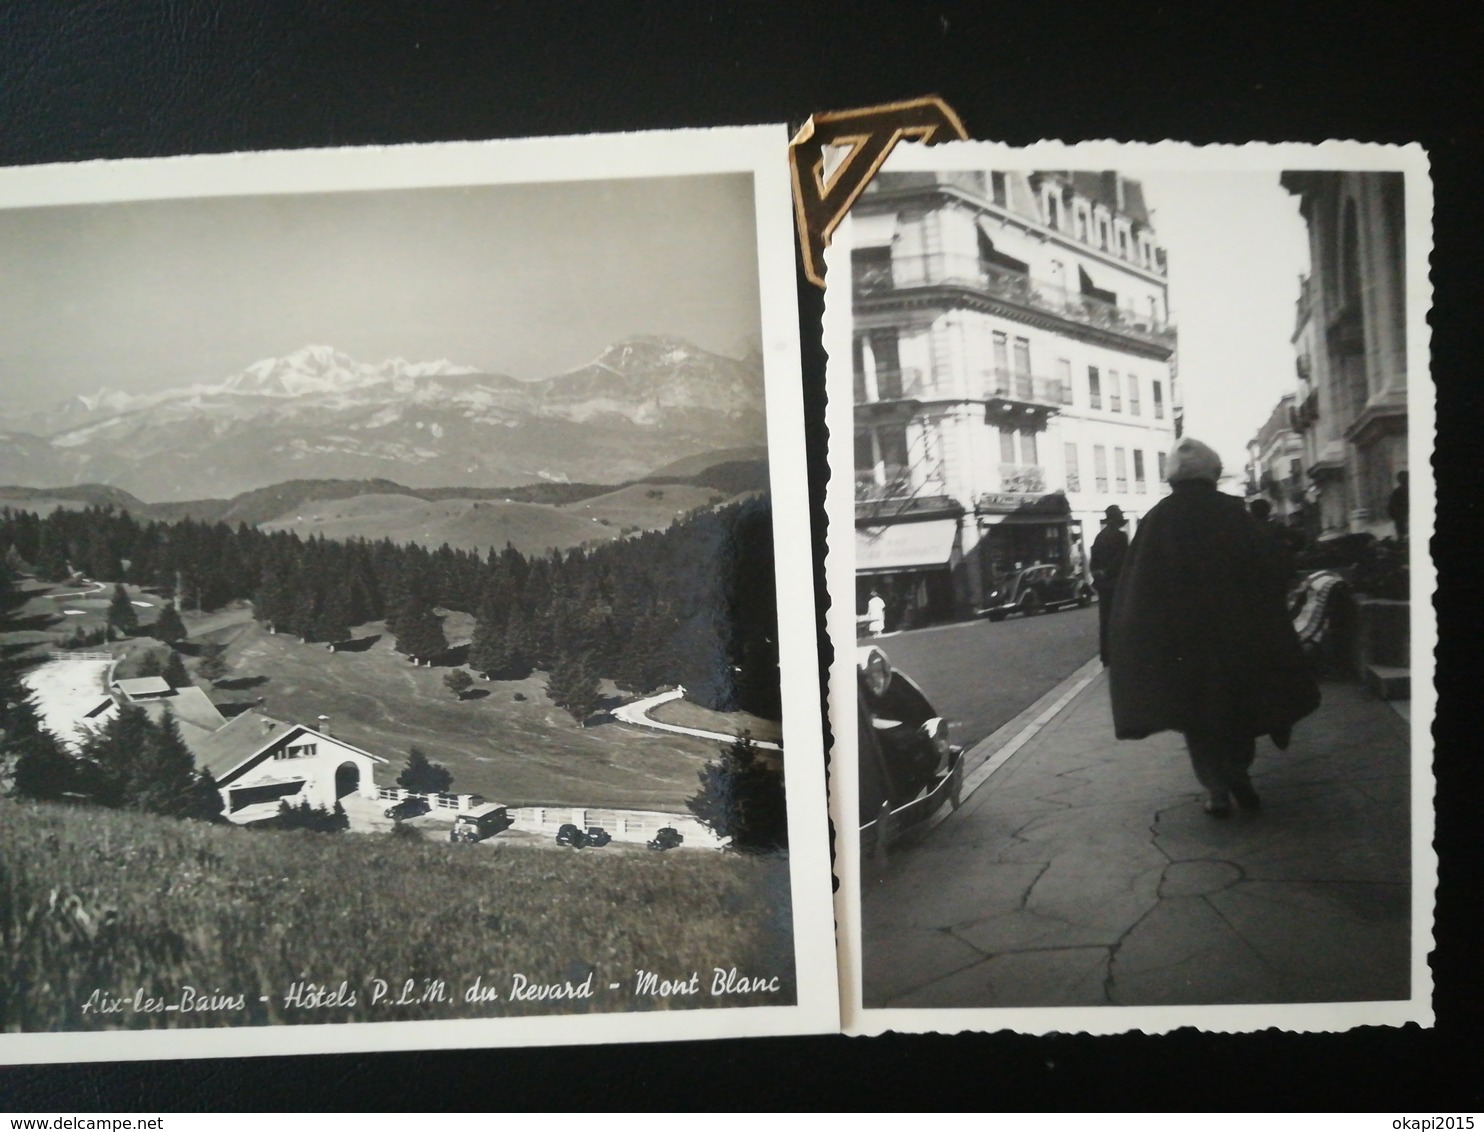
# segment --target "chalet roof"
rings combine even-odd
[[[147,701],[137,705],[146,711],[150,718],[158,722],[167,712],[175,717],[182,730],[189,726],[208,732],[216,732],[228,722],[202,689],[193,686],[176,690],[173,695]]]
[[[142,697],[169,695],[172,690],[171,685],[160,676],[148,676],[116,680],[115,687],[123,694],[131,699]]]
[[[335,744],[384,764],[387,759],[363,750],[339,738],[326,735],[306,725],[290,723],[250,710],[236,716],[216,731],[197,738],[194,743],[188,738],[198,769],[208,771],[218,781],[266,748],[283,740],[285,736],[296,733],[311,735]]]

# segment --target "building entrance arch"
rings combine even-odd
[[[337,799],[358,791],[360,779],[360,768],[355,762],[347,762],[340,765],[335,772],[335,792]]]

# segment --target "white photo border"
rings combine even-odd
[[[883,171],[980,171],[991,169],[1116,169],[1134,176],[1154,170],[1199,173],[1311,171],[1398,171],[1405,175],[1408,402],[1408,457],[1414,503],[1410,541],[1412,684],[1410,731],[1411,936],[1410,997],[1406,1000],[1299,1004],[973,1008],[865,1008],[862,983],[861,858],[858,814],[855,587],[853,410],[852,375],[851,218],[845,217],[826,252],[826,307],[824,321],[830,476],[825,505],[828,527],[825,573],[828,592],[827,630],[835,653],[829,676],[829,715],[833,739],[829,780],[831,817],[835,827],[836,912],[843,1030],[850,1035],[1008,1030],[1024,1034],[1166,1032],[1187,1026],[1210,1032],[1295,1031],[1333,1032],[1365,1025],[1433,1024],[1431,953],[1437,876],[1432,728],[1435,717],[1436,571],[1428,549],[1434,532],[1436,495],[1432,463],[1436,431],[1435,391],[1430,362],[1432,285],[1433,193],[1426,153],[1418,144],[1399,146],[1344,141],[1202,146],[1187,143],[1053,142],[1017,147],[992,142],[954,141],[930,146],[908,142],[895,148]]]
[[[206,1029],[0,1033],[0,1064],[256,1056],[708,1039],[839,1032],[839,1020],[822,734],[817,694],[818,665],[805,453],[792,208],[783,124],[599,135],[103,161],[0,169],[0,209],[138,200],[653,178],[736,173],[753,177],[764,381],[778,602],[790,876],[797,999],[792,1005],[427,1021],[221,1026]]]

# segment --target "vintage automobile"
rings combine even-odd
[[[870,645],[857,650],[858,689],[859,809],[862,854],[871,853],[883,861],[890,844],[909,828],[928,820],[946,802],[957,808],[962,785],[963,749],[949,741],[949,728],[911,678],[893,668],[880,646]]]
[[[451,842],[477,842],[500,832],[512,825],[506,806],[488,803],[456,816],[448,837]]]
[[[1093,601],[1093,591],[1086,579],[1058,566],[1038,564],[1018,570],[998,580],[995,588],[987,596],[987,605],[977,612],[992,621],[1000,621],[1013,612],[1029,616],[1040,612],[1074,605],[1085,607]]]
[[[612,841],[612,837],[602,826],[589,826],[584,833],[584,844],[589,847],[602,847],[607,845]]]
[[[683,836],[675,828],[666,826],[658,830],[654,838],[646,842],[647,847],[653,850],[663,851],[677,847],[683,842]]]
[[[564,823],[558,830],[555,839],[558,844],[574,848],[582,848],[587,844],[585,832],[573,823]]]
[[[384,816],[399,821],[425,814],[429,812],[431,808],[430,804],[425,797],[418,795],[411,795],[385,809]]]

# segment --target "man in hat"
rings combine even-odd
[[[1099,597],[1099,630],[1100,658],[1106,667],[1110,662],[1108,638],[1110,621],[1115,592],[1126,554],[1129,548],[1129,540],[1123,529],[1126,522],[1120,507],[1116,504],[1106,507],[1104,525],[1094,541],[1090,557],[1090,567],[1095,588]]]
[[[1260,803],[1249,777],[1257,736],[1270,735],[1280,748],[1286,747],[1294,723],[1318,708],[1319,694],[1285,606],[1284,581],[1274,548],[1238,499],[1216,491],[1222,463],[1212,448],[1186,437],[1177,442],[1166,467],[1172,493],[1147,512],[1125,560],[1112,613],[1110,687],[1115,733],[1119,739],[1141,739],[1164,729],[1183,732],[1195,775],[1208,793],[1205,810],[1216,817],[1228,814],[1232,804],[1254,811]]]

